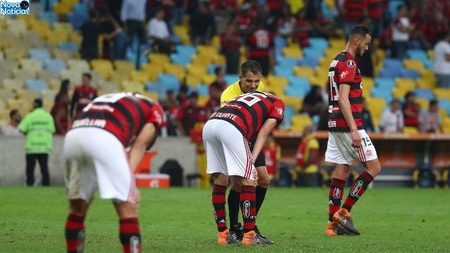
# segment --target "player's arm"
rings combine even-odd
[[[252,158],[253,157],[255,161],[263,147],[267,137],[270,134],[277,124],[277,120],[274,118],[268,118],[264,123],[258,133],[257,136],[256,140],[253,146],[252,154]]]
[[[154,142],[157,136],[157,131],[155,125],[152,123],[146,123],[143,127],[134,141],[131,147],[129,154],[129,160],[132,171],[134,172],[143,157],[145,153],[151,146]]]
[[[359,135],[355,120],[354,120],[351,109],[350,100],[349,102],[350,85],[348,84],[343,83],[339,85],[339,92],[338,103],[345,120],[350,128],[350,130],[352,141],[352,145],[353,147],[357,147],[361,146],[361,138]]]

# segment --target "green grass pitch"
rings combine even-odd
[[[328,237],[324,235],[326,225],[328,189],[277,188],[273,187],[269,190],[257,222],[262,232],[276,243],[268,246],[258,245],[246,246],[238,245],[215,245],[217,235],[211,207],[211,188],[187,188],[141,189],[142,200],[139,212],[143,248],[143,252],[409,252],[448,252],[450,248],[450,192],[446,190],[402,189],[369,189],[353,209],[352,215],[356,226],[361,232],[361,236]],[[0,187],[0,252],[65,252],[64,227],[68,207],[64,187],[36,188],[13,187]],[[86,219],[86,243],[85,252],[122,252],[118,237],[118,223],[116,214],[110,201],[96,198]]]

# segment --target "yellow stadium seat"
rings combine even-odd
[[[76,55],[72,52],[67,50],[63,50],[55,48],[55,49],[52,50],[52,54],[53,58],[59,59],[65,61],[70,60],[68,59],[73,59],[75,56]]]
[[[5,90],[9,90],[13,91],[19,89],[23,89],[25,85],[24,86],[24,81],[19,79],[12,78],[6,78],[2,80],[3,85],[2,85],[4,90],[2,90],[3,93],[4,91]]]
[[[395,78],[395,83],[397,88],[399,88],[403,90],[414,90],[416,85],[415,81],[413,79],[407,78]]]
[[[61,79],[69,79],[72,85],[75,86],[80,84],[82,79],[82,74],[86,71],[81,71],[77,69],[65,69],[67,70],[62,70],[60,74],[61,75]]]
[[[34,21],[30,23],[30,30],[35,32],[42,38],[46,38],[47,32],[51,30],[50,27],[49,23],[45,20],[34,20]]]
[[[6,20],[6,22],[7,30],[12,32],[16,35],[20,36],[26,33],[28,29],[27,30],[27,25],[24,20],[20,19],[10,19],[10,18]]]
[[[113,71],[110,76],[110,78],[109,80],[119,83],[122,83],[122,81],[127,80],[131,79],[130,78],[130,74],[128,73],[129,74],[122,73],[115,71]]]
[[[290,96],[283,96],[280,94],[275,94],[282,99],[285,105],[286,106],[292,106],[297,113],[300,109],[302,105],[303,101],[303,99],[301,98]]]
[[[18,109],[23,117],[32,109],[32,101],[21,99],[8,99],[6,102],[7,106],[9,110],[14,109]]]
[[[37,73],[38,71],[42,70],[43,66],[42,67],[42,62],[38,60],[34,59],[22,59],[21,58],[20,63],[22,69]]]
[[[208,72],[207,66],[206,65],[198,64],[190,64],[186,66],[186,70],[187,74],[192,75],[194,75],[200,77],[207,74]]]
[[[199,76],[191,74],[188,74],[186,77],[186,84],[191,87],[195,87],[199,85],[200,84],[202,84],[202,78]],[[207,84],[209,84],[208,82]]]
[[[426,89],[431,89],[435,88],[436,84],[433,77],[433,79],[428,79],[423,77],[416,80],[416,86],[417,88]]]
[[[442,121],[443,121],[449,118],[449,115],[448,115],[446,110],[445,109],[440,107],[438,111],[438,112],[440,116]]]
[[[145,91],[141,94],[148,98],[152,99],[154,101],[158,101],[158,93],[156,92],[149,91]]]
[[[210,45],[198,45],[197,47],[197,51],[199,55],[203,55],[208,56],[212,58],[214,56],[218,54],[218,48],[214,46]]]
[[[371,113],[372,115],[372,119],[378,119],[380,118],[383,111],[386,108],[387,104],[386,100],[382,98],[376,97],[372,97],[374,98],[366,98],[366,101],[368,109]]]
[[[198,105],[204,107],[209,99],[209,96],[205,95],[199,95],[198,101]]]
[[[170,63],[170,59],[166,54],[154,53],[153,53],[148,55],[149,62],[153,64],[163,65],[169,63]]]
[[[0,100],[7,101],[9,99],[15,99],[17,96],[16,92],[14,90],[2,89],[0,92]]]
[[[419,104],[421,109],[428,109],[429,105],[429,100],[425,98],[418,98],[416,97],[415,99],[418,104]]]
[[[69,40],[69,36],[68,33],[62,33],[55,31],[48,31],[46,34],[46,40],[51,43],[54,47],[57,47],[58,43],[61,42],[66,42]]]
[[[36,97],[37,99],[38,95],[37,92],[33,90],[23,89],[17,89],[17,95],[19,99],[27,100],[29,101],[33,101]]]
[[[435,50],[431,49],[427,51],[428,58],[432,60],[434,59],[434,51]]]
[[[308,114],[298,114],[291,117],[292,126],[291,124],[291,131],[294,131],[299,132],[303,131],[304,127],[308,125],[312,125],[314,123]]]
[[[60,77],[54,72],[50,70],[41,70],[37,72],[37,77],[38,79],[42,79],[48,81],[52,79],[56,79]]]
[[[0,120],[5,122],[9,122],[10,120],[9,116],[10,110],[5,108],[1,109],[0,110]]]
[[[19,60],[26,57],[27,53],[24,49],[20,48],[12,47],[11,48],[7,48],[4,50],[5,58],[6,59],[12,59]]]
[[[414,134],[418,133],[418,129],[415,127],[409,126],[405,126],[403,129],[403,133],[410,134]]]
[[[215,55],[213,58],[213,63],[217,65],[226,65],[226,59],[224,55]]]
[[[82,59],[70,59],[66,61],[68,62],[67,63],[68,69],[75,70],[82,72],[88,72],[90,71],[90,67],[88,62],[86,60]]]
[[[209,55],[195,55],[191,57],[191,60],[192,64],[199,65],[203,65],[207,66],[209,64],[213,64],[213,56]]]
[[[201,77],[202,83],[205,84],[210,84],[215,81],[217,77],[215,75],[211,74],[207,74],[202,76]]]
[[[168,74],[172,74],[178,77],[178,78],[181,82],[184,78],[185,76],[185,71],[183,67],[183,66],[176,64],[166,64],[164,67],[164,72]]]
[[[115,60],[114,63],[114,68],[116,72],[123,73],[129,73],[133,70],[135,70],[135,66],[133,62],[126,60]]]
[[[421,72],[425,70],[424,66],[422,61],[418,60],[410,59],[404,59],[403,62],[404,67],[407,69],[413,69],[418,71]]]
[[[444,133],[445,133],[449,134],[450,132],[450,118],[445,118],[447,119],[443,120],[442,125],[443,125]]]
[[[341,50],[345,47],[347,43],[345,39],[339,38],[331,38],[330,40],[329,38],[330,47],[333,48],[339,49]]]
[[[268,87],[276,86],[280,87],[284,87],[289,85],[289,82],[286,77],[273,75],[268,75],[267,77]]]
[[[37,76],[36,72],[33,72],[29,70],[24,69],[20,69],[16,68],[12,70],[13,76],[16,80],[17,79],[25,81],[27,79],[35,79]]]
[[[400,99],[404,98],[405,94],[411,90],[409,89],[404,89],[399,87],[395,87],[394,89],[393,87],[392,94],[394,98]]]
[[[144,91],[144,85],[138,82],[127,81],[123,81],[122,86],[122,91],[132,92],[136,92],[143,93]]]
[[[57,22],[53,23],[53,30],[56,31],[64,33],[66,33],[74,30],[72,25],[70,23],[66,22]]]
[[[324,53],[325,57],[329,58],[333,57],[334,59],[341,51],[342,53],[342,47],[341,49],[337,48],[336,48],[332,47],[334,48],[329,48],[325,49]]]
[[[61,82],[58,77],[58,79],[50,79],[48,82],[49,90],[55,91],[59,91],[61,84]],[[72,89],[73,89],[75,85],[78,85],[78,83],[76,83],[72,80],[69,79],[71,83]],[[61,77],[61,80],[65,79]]]
[[[282,48],[282,52],[283,56],[287,57],[298,58],[302,57],[303,55],[303,53],[301,49],[298,44],[293,44],[293,45]]]
[[[137,71],[133,70],[130,75],[131,77],[131,81],[133,82],[137,82],[143,84],[144,84],[149,81],[150,81],[150,73],[145,71]]]
[[[41,95],[42,99],[49,100],[54,100],[56,95],[58,91],[56,90],[46,89],[48,90],[43,90],[41,91]],[[20,98],[20,95],[19,96]]]
[[[2,110],[6,109],[6,104],[4,100],[0,99],[0,110]]]
[[[450,89],[446,88],[435,88],[433,91],[436,98],[440,98],[449,99],[450,101]]]
[[[293,69],[293,71],[296,76],[300,76],[308,78],[315,75],[315,72],[313,68],[306,66],[295,66]]]
[[[53,12],[59,16],[59,20],[63,20],[69,12],[71,12],[73,6],[62,2],[58,2],[53,4]]]

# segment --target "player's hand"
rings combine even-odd
[[[357,130],[349,132],[351,133],[352,145],[352,147],[358,148],[362,145],[361,142],[361,138]]]

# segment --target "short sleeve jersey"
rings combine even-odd
[[[338,102],[339,90],[342,85],[350,85],[349,99],[351,111],[357,127],[359,129],[363,129],[362,111],[363,109],[362,78],[361,73],[353,56],[347,52],[341,52],[330,64],[327,90],[328,88],[328,97],[329,107],[328,111],[329,115],[328,124],[329,131],[334,132],[349,132],[350,130],[349,126],[344,118]]]
[[[283,121],[285,105],[281,99],[271,94],[257,91],[256,92],[248,93],[241,95],[230,101],[211,115],[210,119],[218,119],[227,121],[234,125],[243,135],[248,141],[253,142],[256,138],[257,134],[264,123],[269,118],[273,118],[277,120],[277,126]]]
[[[143,96],[136,94],[125,92],[123,93],[118,93],[106,94],[97,98],[84,108],[82,112],[72,124],[72,128],[85,127],[96,127],[104,129],[110,132],[118,138],[125,147],[129,146],[130,144],[139,133],[146,123],[153,123],[158,130],[163,124],[163,110],[159,104]]]

